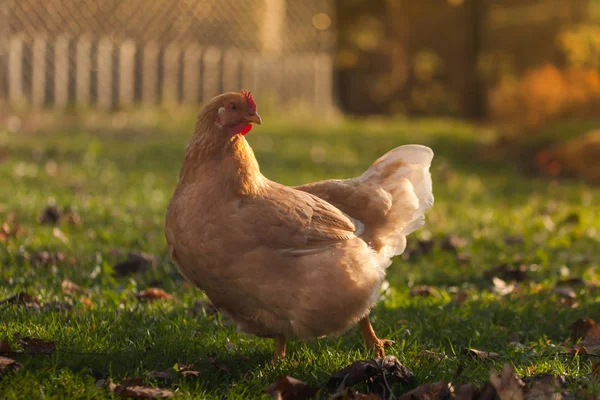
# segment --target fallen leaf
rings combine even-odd
[[[562,389],[566,387],[566,380],[564,376],[554,376],[547,374],[541,374],[543,375],[530,376],[524,379],[526,385],[525,392],[525,399],[553,400],[554,399],[559,400],[564,398],[561,393]]]
[[[0,305],[17,305],[24,306],[27,308],[39,309],[41,305],[37,299],[32,295],[28,293],[24,292],[20,292],[20,293],[0,301]]]
[[[450,385],[442,380],[438,382],[430,383],[426,383],[406,393],[399,397],[399,400],[423,400],[444,399],[448,399],[452,398],[452,394]]]
[[[169,300],[173,300],[174,298],[173,296],[167,293],[163,290],[159,288],[150,288],[140,292],[135,295],[138,300],[143,301],[153,301],[163,299]]]
[[[410,383],[413,378],[412,372],[404,366],[393,356],[387,356],[382,359],[372,359],[367,361],[359,360],[332,374],[326,385],[330,392],[336,392],[355,385],[359,383],[366,383],[371,390],[369,391],[386,399],[391,391],[391,385],[398,382],[404,384]]]
[[[586,332],[585,337],[581,340],[580,344],[585,347],[588,353],[596,354],[600,352],[600,325],[596,324]]]
[[[219,362],[218,362],[216,353],[208,356],[208,361],[210,365],[228,374],[230,373],[229,368],[225,365]]]
[[[470,264],[472,260],[472,256],[468,253],[458,253],[456,256],[456,260],[461,264],[463,265]]]
[[[518,235],[510,235],[505,237],[504,236],[504,240],[505,244],[512,246],[513,245],[519,245],[524,243],[524,240],[522,236]]]
[[[488,359],[495,359],[499,357],[498,353],[479,350],[472,348],[466,349],[466,351],[469,355],[470,355],[481,360]]]
[[[82,298],[81,299],[81,303],[85,305],[85,306],[89,308],[93,308],[93,303],[91,299],[89,298],[84,298],[86,297]]]
[[[132,274],[139,273],[143,272],[149,269],[153,266],[157,264],[159,260],[158,257],[146,253],[136,252],[128,252],[128,256],[127,260],[122,261],[114,265],[113,269],[118,276],[124,276]]]
[[[41,212],[38,218],[38,222],[41,224],[57,224],[61,217],[61,213],[59,209],[55,206],[49,205]]]
[[[25,337],[21,337],[20,333],[16,333],[15,338],[17,342],[27,353],[32,354],[46,355],[51,354],[56,350],[56,345],[52,342],[48,342],[38,338]]]
[[[319,390],[319,388],[311,387],[299,380],[289,376],[281,376],[277,381],[265,389],[266,393],[272,396],[273,399],[284,400],[302,400],[309,399],[315,396]]]
[[[525,265],[516,266],[512,266],[507,264],[502,264],[484,272],[484,277],[487,279],[499,278],[505,281],[510,281],[521,282],[528,279],[528,272],[529,268]]]
[[[132,382],[127,382],[127,381],[120,384],[116,384],[112,382],[109,382],[109,388],[110,392],[116,395],[121,397],[132,398],[165,398],[172,397],[173,393],[171,390],[145,386],[137,385],[133,385]]]
[[[0,341],[0,354],[9,354],[13,352],[11,345],[6,341]]]
[[[53,236],[55,237],[64,243],[68,243],[69,241],[68,237],[57,227],[54,227],[52,231]]]
[[[42,267],[46,266],[55,265],[59,263],[64,261],[64,255],[60,252],[55,252],[41,251],[39,252],[35,252],[32,254],[25,257],[33,267]]]
[[[410,296],[414,296],[413,297],[417,296],[424,297],[428,297],[434,294],[436,290],[429,286],[423,285],[421,286],[417,286],[413,287],[410,291]]]
[[[508,284],[503,280],[499,278],[495,277],[492,280],[494,286],[493,287],[493,291],[499,295],[501,296],[505,296],[511,293],[515,290],[515,284]]]
[[[10,358],[0,356],[0,377],[12,370],[18,370],[22,368],[22,364],[21,364],[14,360]]]
[[[7,222],[5,222],[1,225],[0,230],[0,242],[6,243],[9,239],[15,238],[17,237],[20,231],[20,226],[17,224],[13,224],[12,226]]]
[[[571,278],[558,281],[556,284],[557,287],[562,286],[568,286],[572,287],[577,286],[575,287],[582,286],[586,286],[586,282],[582,278],[574,277],[576,278]]]
[[[345,388],[345,389],[334,394],[329,397],[330,400],[381,400],[379,397],[372,393],[366,394],[360,393],[352,388]]]
[[[525,384],[521,379],[514,374],[514,370],[512,366],[508,364],[505,364],[499,377],[494,368],[490,372],[490,382],[495,389],[500,400],[524,400],[523,391]]]
[[[596,361],[595,360],[592,364],[591,370],[592,372],[592,376],[596,382],[596,383],[600,383],[600,362]]]
[[[574,299],[577,297],[575,291],[570,287],[566,287],[562,286],[560,287],[556,287],[551,291],[554,293],[562,297],[569,299]]]
[[[71,294],[82,293],[86,291],[78,285],[71,281],[66,279],[62,281],[61,286],[63,293],[67,294]]]
[[[571,337],[574,342],[577,342],[582,339],[586,337],[588,331],[595,327],[595,321],[590,318],[581,318],[574,322],[571,326]]]
[[[169,369],[162,371],[151,371],[146,374],[148,377],[153,378],[167,379],[171,380],[175,378],[177,376],[177,372],[173,368],[169,368]]]
[[[459,236],[451,234],[445,237],[440,244],[440,248],[445,251],[457,252],[458,249],[462,248],[467,245],[467,240]]]
[[[108,379],[106,378],[100,378],[102,379],[98,379],[95,384],[96,387],[101,387],[105,385],[108,381]]]
[[[452,299],[453,302],[459,304],[459,305],[465,302],[468,298],[468,293],[464,291],[459,291]]]

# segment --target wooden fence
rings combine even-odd
[[[6,76],[6,96],[10,105],[20,106],[64,108],[70,106],[106,109],[127,107],[138,104],[151,106],[161,104],[198,103],[205,102],[223,91],[238,91],[242,88],[287,104],[300,102],[308,104],[319,110],[331,109],[332,103],[332,55],[327,53],[296,53],[288,55],[241,51],[214,47],[202,47],[192,44],[181,48],[177,43],[161,44],[154,42],[137,43],[133,40],[124,40],[117,43],[110,37],[93,40],[83,36],[74,38],[59,36],[49,40],[46,36],[29,37],[14,35],[7,39]]]

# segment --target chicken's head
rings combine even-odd
[[[215,119],[215,125],[220,128],[225,130],[232,135],[238,134],[245,135],[252,129],[252,123],[261,124],[262,120],[256,109],[256,104],[250,92],[242,90],[240,93],[225,93],[214,100],[218,102],[218,110]]]

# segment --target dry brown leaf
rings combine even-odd
[[[428,297],[437,293],[435,289],[429,286],[423,285],[421,286],[417,286],[413,287],[410,291],[410,296],[413,296]]]
[[[9,342],[5,341],[0,341],[0,354],[9,354],[13,352],[12,348]]]
[[[150,288],[140,292],[135,295],[138,300],[143,301],[151,301],[164,299],[169,300],[173,300],[174,298],[173,296],[167,293],[163,289],[157,288]]]
[[[459,304],[459,305],[465,302],[468,298],[468,293],[464,291],[459,291],[452,299],[453,302]]]
[[[574,299],[577,297],[576,293],[573,288],[564,286],[558,286],[560,287],[556,287],[551,291],[554,293],[562,297],[569,299]]]
[[[499,354],[494,352],[483,351],[472,348],[468,349],[467,348],[467,353],[472,356],[474,357],[482,360],[487,359],[495,359],[499,357]]]
[[[443,399],[447,399],[451,398],[452,394],[450,385],[443,381],[431,383],[426,383],[406,393],[399,397],[399,400],[424,400]]]
[[[575,343],[582,339],[585,338],[589,330],[596,326],[595,321],[590,318],[581,318],[574,322],[570,327],[572,332],[571,334],[571,338]]]
[[[564,376],[557,376],[557,377],[547,374],[528,377],[526,381],[527,386],[525,390],[525,399],[532,400],[558,400],[563,399],[562,390],[566,385],[566,381]]]
[[[137,273],[141,273],[149,269],[155,265],[159,262],[159,258],[153,255],[145,253],[130,251],[127,260],[122,261],[113,266],[113,270],[114,270],[117,276],[124,276],[133,274]]]
[[[452,234],[445,237],[440,244],[440,248],[445,251],[457,252],[458,249],[462,248],[467,245],[467,240],[463,238]]]
[[[56,349],[56,345],[52,342],[48,342],[38,338],[25,337],[21,337],[20,333],[16,333],[15,338],[17,342],[27,353],[32,354],[36,354],[45,355],[52,354]]]
[[[36,267],[42,267],[46,266],[55,265],[59,263],[59,262],[63,262],[65,258],[63,253],[57,252],[39,251],[41,252],[35,252],[30,255],[26,253],[25,258],[29,260],[31,266]]]
[[[38,218],[38,222],[41,224],[57,224],[61,217],[61,213],[59,209],[55,206],[49,205],[41,212]]]
[[[30,294],[25,292],[20,292],[20,293],[0,301],[0,305],[17,305],[24,306],[28,308],[38,309],[41,307],[40,303],[37,298]]]
[[[66,279],[62,281],[61,286],[63,293],[67,294],[71,294],[82,293],[86,291],[78,285],[71,281]]]
[[[344,390],[336,393],[329,397],[330,400],[381,400],[379,397],[372,393],[366,394],[360,393],[351,388],[347,388]]]
[[[600,352],[600,325],[596,324],[588,330],[584,338],[580,343],[589,353],[596,354]]]
[[[87,307],[91,309],[94,306],[92,300],[89,298],[81,298],[81,303],[85,305]]]
[[[502,264],[484,272],[484,277],[487,279],[500,278],[501,280],[508,281],[522,282],[528,279],[528,274],[529,268],[525,265],[516,266],[512,266],[507,264]]]
[[[208,361],[210,365],[228,374],[230,373],[229,368],[225,365],[219,362],[216,354],[213,354],[208,356]]]
[[[11,370],[18,370],[22,368],[23,366],[19,363],[13,359],[1,356],[0,357],[0,377],[4,375],[6,373]]]
[[[524,240],[522,236],[518,235],[514,235],[510,236],[511,235],[504,237],[504,242],[508,245],[510,246],[523,244],[524,242]]]
[[[523,389],[525,385],[521,379],[514,374],[514,370],[511,365],[505,363],[500,377],[493,368],[490,372],[490,382],[495,389],[500,400],[524,400]]]
[[[112,382],[109,382],[109,388],[110,392],[120,397],[133,398],[165,398],[172,397],[174,393],[170,390],[152,387],[143,386],[136,384],[132,384],[135,382],[127,381],[120,384],[116,384]],[[140,379],[135,379],[136,383]]]
[[[9,225],[9,222],[5,222],[1,225],[0,230],[0,242],[6,243],[9,239],[15,238],[19,235],[20,227],[18,224]]]
[[[366,383],[369,387],[371,392],[380,397],[386,399],[390,396],[392,384],[400,382],[403,384],[410,383],[413,378],[412,372],[404,366],[393,356],[387,356],[382,359],[359,360],[332,374],[326,385],[330,392],[338,392],[360,383]]]
[[[319,390],[318,388],[311,387],[299,380],[289,376],[281,376],[278,381],[274,383],[265,389],[266,393],[272,396],[273,399],[284,400],[304,400],[309,399],[315,396]]]

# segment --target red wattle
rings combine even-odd
[[[247,124],[240,132],[241,135],[244,136],[252,129],[252,124]]]

